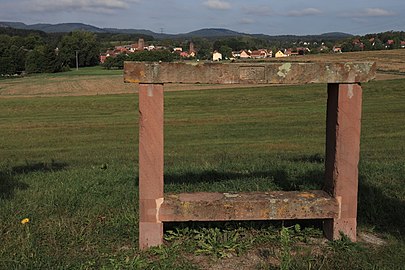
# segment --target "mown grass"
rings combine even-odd
[[[86,67],[80,67],[77,71],[76,68],[71,68],[69,71],[57,73],[37,74],[29,75],[31,76],[48,78],[61,77],[66,77],[87,76],[105,76],[118,75],[122,75],[122,70],[108,70],[99,65],[100,66]]]
[[[219,265],[224,269],[272,269],[280,267],[299,269],[404,269],[405,261],[405,187],[405,142],[405,80],[364,83],[363,117],[360,167],[359,216],[360,231],[371,232],[385,239],[386,245],[353,244],[346,239],[337,242],[323,243],[318,223],[301,223],[302,227],[280,228],[291,224],[268,222],[244,223],[172,224],[166,233],[167,242],[164,247],[141,253],[138,249],[137,160],[138,120],[137,95],[35,98],[13,98],[0,100],[0,269],[209,269]],[[259,88],[172,92],[165,93],[165,192],[212,191],[302,190],[322,187],[323,170],[326,90],[326,85],[308,85]],[[22,218],[30,218],[30,223],[20,224]]]

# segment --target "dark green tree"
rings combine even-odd
[[[95,34],[89,32],[83,31],[75,31],[63,37],[60,43],[59,50],[59,54],[63,64],[71,67],[75,67],[76,63],[76,51],[78,55],[78,65],[81,67],[98,65],[99,61],[99,46],[97,42]]]
[[[193,43],[194,42],[197,53],[196,57],[199,59],[209,59],[211,58],[211,54],[213,50],[212,43],[206,39],[204,38],[200,38],[196,37],[194,38],[193,39]]]
[[[44,72],[45,54],[45,47],[43,46],[37,46],[36,48],[27,53],[27,55],[25,65],[25,69],[27,73],[40,73]]]
[[[104,63],[103,62],[103,67],[107,69],[123,69],[124,63],[125,60],[126,62],[129,58],[129,56],[125,54],[120,54],[114,57],[108,57]]]
[[[28,52],[26,59],[25,65],[25,69],[27,73],[53,73],[62,71],[62,62],[57,52],[53,46],[47,45],[43,45],[41,46],[37,46],[35,49]]]
[[[221,56],[225,59],[226,58],[231,58],[232,56],[232,48],[226,45],[222,45],[219,50],[219,52],[223,55]]]
[[[383,50],[385,48],[383,43],[380,39],[376,38],[375,37],[373,49],[376,50]]]

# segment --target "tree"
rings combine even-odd
[[[212,43],[208,41],[208,40],[204,38],[194,37],[193,40],[197,53],[196,57],[199,59],[209,59],[211,58],[212,48]]]
[[[365,38],[363,39],[361,39],[361,41],[364,45],[364,50],[365,50],[367,51],[372,49],[372,45],[370,41],[368,40],[370,39]]]
[[[78,64],[80,67],[97,65],[99,62],[99,46],[96,40],[95,34],[89,32],[83,31],[74,31],[68,35],[64,36],[60,42],[59,53],[63,64],[71,67],[75,67],[76,63],[76,51],[78,55]]]
[[[126,62],[129,58],[128,55],[124,54],[120,54],[114,57],[108,57],[104,63],[103,62],[103,67],[107,69],[123,69],[124,63],[125,60]]]
[[[15,45],[12,45],[8,51],[9,59],[10,57],[11,68],[8,74],[12,74],[19,73],[23,72],[25,69],[25,61],[26,51],[22,48],[24,47],[19,47]]]
[[[38,46],[32,51],[28,52],[25,63],[25,69],[27,73],[53,73],[62,71],[62,62],[54,47],[49,45],[45,46]]]
[[[44,42],[42,38],[37,34],[30,34],[29,36],[25,37],[24,42],[24,48],[28,50],[32,50],[36,47],[42,45],[44,45]]]
[[[174,54],[169,51],[165,50],[161,50],[163,51],[143,51],[131,54],[129,56],[128,60],[131,61],[144,61],[155,62],[159,61],[166,62],[172,62],[175,58]]]
[[[0,74],[9,74],[21,73],[25,68],[25,58],[26,52],[23,46],[23,38],[19,37],[12,37],[5,35],[0,35]]]
[[[222,54],[223,58],[231,58],[232,56],[232,48],[230,48],[230,47],[226,45],[222,45],[219,50],[220,53]]]
[[[29,52],[28,53],[26,59],[25,65],[25,69],[27,73],[41,73],[44,71],[45,53],[44,54],[45,49],[44,46],[38,46],[33,50]]]
[[[353,51],[353,45],[350,41],[348,42],[347,42],[342,45],[342,52],[349,52]]]
[[[384,45],[380,39],[376,38],[375,37],[373,49],[376,50],[382,50],[384,49]]]

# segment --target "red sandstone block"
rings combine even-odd
[[[163,85],[141,84],[139,88],[139,111],[140,115],[139,124],[139,209],[140,214],[139,233],[139,245],[141,249],[162,244],[163,238],[163,226],[158,219],[158,211],[163,199]]]
[[[362,89],[360,85],[356,84],[328,84],[327,128],[325,186],[325,190],[341,201],[341,206],[340,215],[337,219],[331,220],[325,223],[325,233],[329,239],[336,239],[340,237],[340,232],[346,234],[351,240],[356,241],[356,235],[357,200],[358,188],[358,167],[360,148],[361,113],[362,99]]]

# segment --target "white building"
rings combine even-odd
[[[222,60],[222,54],[216,51],[213,53],[213,61],[218,61]]]

